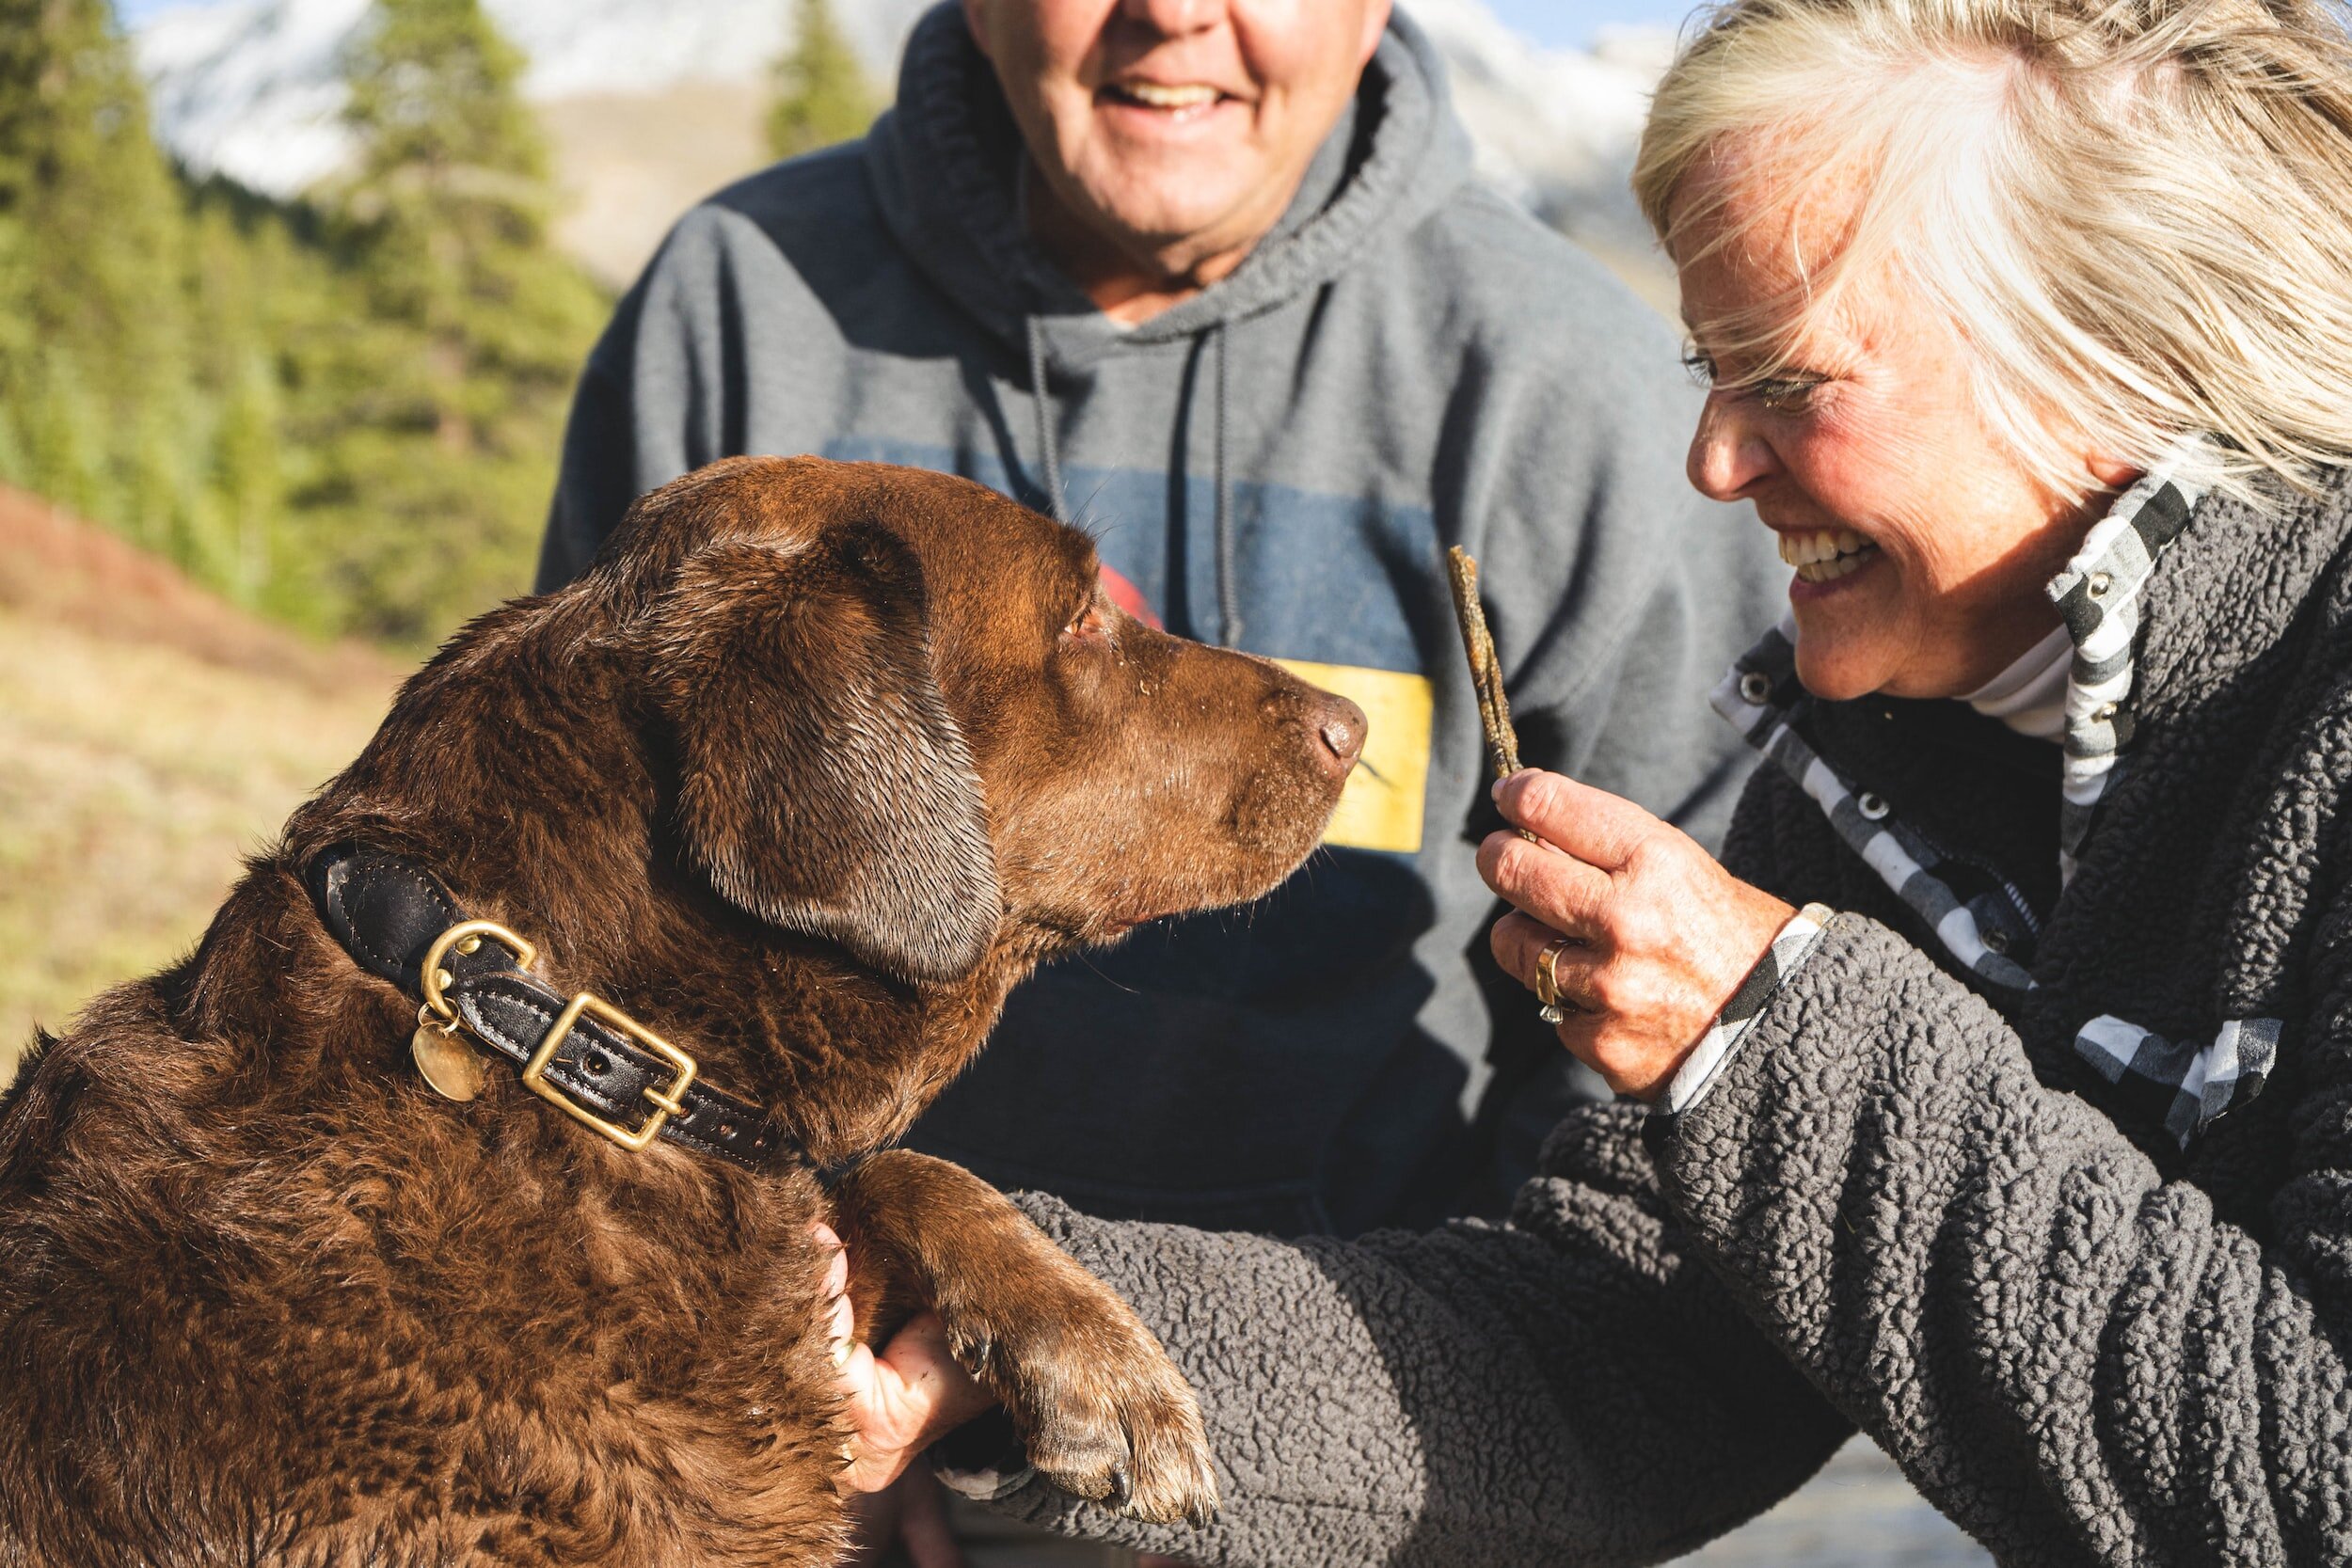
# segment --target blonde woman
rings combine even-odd
[[[2339,9],[2317,0],[1735,0],[1708,15],[1661,87],[1639,163],[1638,194],[1679,271],[1694,366],[1712,388],[1688,459],[1700,491],[1751,501],[1793,567],[1789,620],[1728,673],[1714,703],[1764,753],[1719,867],[1671,827],[1563,777],[1523,773],[1499,793],[1503,816],[1544,839],[1488,838],[1479,864],[1515,911],[1495,927],[1496,956],[1557,1011],[1561,1040],[1626,1097],[1562,1125],[1510,1225],[1320,1246],[1103,1223],[1037,1201],[1040,1221],[1142,1307],[1204,1390],[1230,1505],[1210,1535],[1123,1530],[1135,1543],[1228,1563],[1645,1561],[1697,1543],[1787,1494],[1857,1427],[1896,1458],[1927,1497],[2010,1564],[2352,1561],[2352,55]],[[1030,1488],[1013,1505],[1104,1535],[1102,1516]],[[872,1400],[870,1454],[899,1444]]]

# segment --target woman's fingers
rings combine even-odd
[[[840,1379],[856,1435],[850,1466],[840,1481],[845,1489],[862,1492],[877,1491],[894,1481],[932,1435],[932,1410],[943,1383],[935,1362],[946,1360],[944,1336],[934,1316],[911,1322],[892,1342],[887,1361],[862,1343],[854,1347],[842,1367]],[[940,1336],[935,1348],[926,1342],[934,1334]]]
[[[1560,774],[1529,768],[1498,784],[1493,795],[1505,819],[1533,832],[1565,853],[1605,872],[1625,867],[1642,843],[1662,826],[1657,817],[1634,803]]]
[[[845,1247],[833,1228],[818,1221],[810,1226],[811,1238],[829,1252],[823,1285],[827,1305],[826,1327],[853,1437],[844,1455],[846,1466],[836,1482],[845,1493],[872,1493],[889,1485],[904,1471],[910,1460],[940,1436],[987,1409],[994,1402],[961,1368],[949,1352],[944,1324],[935,1313],[919,1314],[898,1332],[880,1354],[855,1339],[854,1308],[848,1295],[849,1263]]]
[[[1522,913],[1512,912],[1498,922],[1489,937],[1492,951],[1504,971],[1533,991],[1536,990],[1542,955],[1552,942],[1563,940],[1561,932]],[[1571,938],[1551,964],[1562,996],[1577,1007],[1589,1007],[1589,975],[1597,960],[1593,950]]]
[[[853,1349],[841,1372],[841,1382],[857,1436],[850,1465],[840,1481],[845,1490],[875,1491],[896,1480],[913,1457],[943,1434],[988,1409],[994,1401],[959,1367],[948,1351],[945,1327],[937,1314],[926,1312],[910,1321],[877,1356],[863,1343]]]
[[[820,1246],[831,1250],[823,1289],[829,1304],[828,1333],[836,1368],[845,1365],[850,1354],[854,1336],[854,1308],[847,1294],[849,1266],[846,1248],[831,1227],[818,1220],[810,1226],[811,1234]]]
[[[1537,989],[1537,966],[1547,946],[1564,932],[1582,944],[1560,951],[1551,967],[1563,1001],[1576,1008],[1556,1028],[1560,1041],[1618,1091],[1648,1099],[1661,1092],[1792,911],[1778,898],[1733,879],[1696,843],[1633,804],[1556,774],[1525,769],[1503,782],[1495,794],[1504,816],[1540,837],[1536,844],[1509,832],[1489,835],[1478,851],[1480,875],[1518,911],[1498,923],[1491,941],[1499,962],[1532,991]]]
[[[1547,844],[1532,844],[1512,832],[1491,833],[1481,845],[1476,861],[1481,877],[1501,898],[1558,931],[1588,939],[1600,935],[1613,886],[1609,874]]]

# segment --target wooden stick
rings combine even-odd
[[[1448,570],[1454,600],[1477,698],[1488,759],[1497,780],[1506,779],[1521,769],[1517,735],[1509,712],[1502,671],[1478,593],[1478,565],[1469,553],[1456,545],[1448,550]],[[1534,833],[1519,828],[1520,836],[1532,842],[1541,842]]]
[[[1475,559],[1458,546],[1449,548],[1448,566],[1453,596],[1478,702],[1489,762],[1498,781],[1521,770],[1517,736],[1510,717],[1502,675],[1478,593],[1478,566]]]

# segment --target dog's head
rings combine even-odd
[[[1088,538],[966,481],[914,469],[805,460],[733,459],[699,470],[642,499],[575,592],[616,607],[619,638],[675,760],[675,836],[691,869],[728,902],[774,927],[835,943],[864,966],[918,985],[961,978],[1008,939],[1025,958],[1111,937],[1151,918],[1244,901],[1276,886],[1314,846],[1363,742],[1365,720],[1355,705],[1305,685],[1267,661],[1194,643],[1148,627],[1109,602]]]

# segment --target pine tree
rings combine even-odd
[[[284,484],[279,454],[280,389],[265,356],[255,353],[233,377],[220,409],[212,447],[212,471],[206,492],[215,509],[215,525],[212,532],[217,563],[214,573],[236,602],[249,607],[259,604],[273,574]]]
[[[470,0],[381,0],[346,69],[360,154],[354,173],[318,205],[276,203],[215,180],[191,188],[151,142],[144,95],[104,0],[0,0],[0,475],[120,529],[234,598],[311,629],[421,644],[528,582],[572,379],[609,302],[548,240],[552,199],[545,149],[515,89],[521,63]]]
[[[324,593],[349,605],[350,628],[394,641],[419,642],[446,631],[457,618],[527,587],[571,382],[606,308],[602,295],[548,240],[554,199],[540,134],[516,91],[522,62],[472,0],[378,0],[371,26],[347,61],[348,119],[359,140],[358,168],[335,197],[358,309],[333,335],[313,373],[339,430],[322,433],[324,470],[297,499],[350,520],[340,555],[325,562]]]
[[[186,306],[180,278],[185,223],[179,185],[151,137],[144,94],[105,0],[0,0],[0,458],[9,466],[0,476],[44,486],[159,548],[172,545],[183,506],[190,411]]]
[[[24,394],[15,420],[21,428],[24,467],[16,478],[30,489],[84,516],[103,519],[115,512],[116,491],[110,481],[106,435],[107,422],[72,351],[54,344],[28,357],[9,384]]]
[[[828,0],[796,0],[793,44],[777,61],[773,72],[775,94],[767,125],[770,149],[777,158],[787,158],[864,135],[882,107],[880,98],[834,16]]]
[[[195,458],[188,549],[198,575],[246,608],[262,603],[277,556],[271,545],[282,516],[284,373],[270,318],[288,304],[282,279],[264,277],[264,259],[281,250],[261,198],[236,199],[224,182],[190,192],[191,214],[187,290],[191,309],[191,356],[199,395],[199,445]],[[238,206],[250,207],[255,215],[240,220]]]

